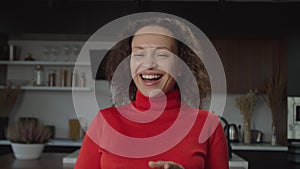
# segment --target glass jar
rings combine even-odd
[[[45,74],[44,67],[40,65],[37,65],[33,70],[34,75],[33,76],[33,85],[36,86],[43,86],[45,81]]]

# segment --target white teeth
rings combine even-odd
[[[142,78],[145,79],[149,80],[156,79],[160,78],[162,76],[160,75],[142,75]]]

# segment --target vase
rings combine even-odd
[[[244,143],[246,144],[250,144],[251,142],[251,135],[250,122],[249,121],[245,121],[244,124]]]
[[[38,159],[41,155],[43,151],[45,144],[29,144],[15,143],[11,143],[12,148],[14,155],[16,159],[25,160],[29,160]]]
[[[273,146],[277,145],[276,132],[276,126],[274,125],[272,125],[272,129],[271,142],[272,147]]]

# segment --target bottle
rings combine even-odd
[[[71,79],[71,86],[75,87],[78,86],[77,82],[77,78],[78,76],[76,71],[75,70],[72,74]]]
[[[67,85],[67,81],[68,71],[66,70],[61,70],[60,75],[61,80],[60,78],[61,81],[60,82],[61,87],[66,87]]]
[[[83,72],[81,72],[81,74],[79,78],[79,86],[81,87],[85,87],[86,85],[85,73]]]
[[[9,60],[11,61],[15,60],[15,56],[14,58],[15,52],[15,46],[11,45],[9,45]]]
[[[34,68],[33,73],[34,71],[33,84],[35,86],[43,86],[44,84],[44,80],[45,76],[44,74],[44,70],[43,66],[39,65],[38,65]]]
[[[48,79],[48,86],[56,86],[56,72],[53,70],[49,72]]]
[[[271,145],[274,146],[275,146],[277,142],[276,137],[276,132],[275,125],[272,125],[272,129],[271,138]]]

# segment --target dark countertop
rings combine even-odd
[[[237,143],[231,143],[232,150],[248,150],[267,151],[288,151],[288,147],[286,146],[282,146],[278,145],[274,146],[270,145],[270,143],[255,143],[251,144]],[[80,147],[82,143],[82,140],[78,140],[60,139],[52,139],[46,144],[49,146],[63,146],[67,147],[72,146],[76,146]],[[10,142],[7,140],[0,140],[0,145],[10,145]]]
[[[0,157],[0,165],[1,163],[0,169],[48,169],[70,169],[74,168],[72,166],[64,165],[63,162],[62,158],[68,155],[67,153],[43,153],[40,159],[34,160],[19,160],[15,159],[12,153],[11,153],[1,156]],[[229,168],[232,169],[246,169],[243,167],[233,166]]]
[[[231,143],[232,150],[246,150],[263,151],[288,151],[288,147],[287,146],[283,146],[277,145],[273,146],[269,143],[255,143],[251,144],[237,143]]]
[[[247,161],[239,156],[233,153],[232,155],[232,159],[230,159],[229,164],[230,169],[248,169],[249,164],[248,161]],[[68,166],[73,167],[76,162],[79,151],[80,150],[78,150],[74,152],[69,154],[63,158],[63,162],[64,166]]]
[[[63,166],[62,159],[64,157],[68,154],[66,153],[43,153],[40,159],[34,160],[19,160],[15,159],[12,153],[11,153],[4,155],[0,156],[0,169],[46,169],[70,169],[73,167],[69,167]]]

